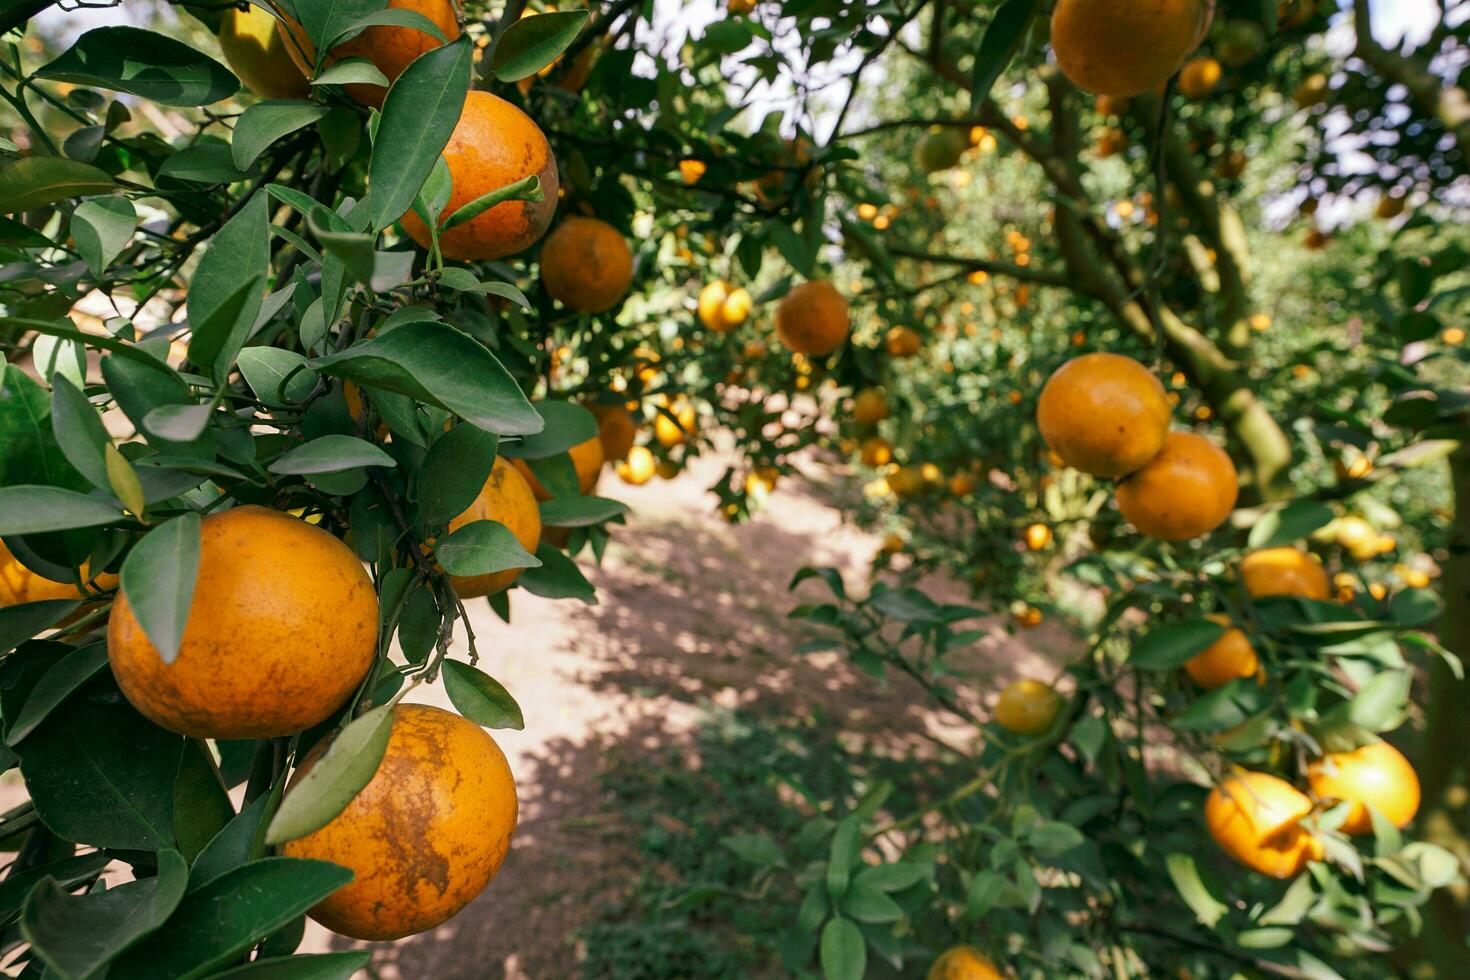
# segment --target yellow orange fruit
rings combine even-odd
[[[953,496],[960,497],[966,496],[973,492],[977,484],[976,476],[968,471],[962,470],[953,474],[948,481],[948,490]]]
[[[1205,690],[1214,690],[1235,679],[1257,676],[1260,670],[1259,658],[1245,633],[1232,625],[1227,616],[1213,615],[1208,618],[1225,628],[1225,632],[1205,649],[1185,663],[1184,669],[1194,683]]]
[[[522,251],[541,238],[553,218],[559,189],[557,166],[549,144],[539,127],[516,106],[485,91],[470,91],[444,153],[454,186],[442,216],[446,220],[458,209],[485,194],[533,175],[539,178],[544,197],[541,201],[504,201],[439,235],[441,252],[446,258],[467,261],[494,259]],[[412,209],[399,221],[407,233],[421,246],[427,248],[431,240],[429,229]]]
[[[814,280],[794,286],[781,301],[777,309],[776,324],[778,334],[784,345],[794,352],[810,355],[824,355],[836,349],[847,339],[850,329],[848,304],[835,287],[825,280]]]
[[[1116,478],[1134,472],[1154,458],[1164,446],[1171,413],[1167,393],[1155,374],[1133,359],[1101,351],[1072,358],[1053,373],[1041,392],[1036,418],[1044,441],[1070,466],[1099,477]]]
[[[1223,68],[1219,61],[1210,57],[1198,57],[1189,60],[1180,70],[1177,82],[1178,90],[1186,97],[1192,99],[1202,99],[1213,93],[1223,77]]]
[[[1325,601],[1330,597],[1330,583],[1327,573],[1319,559],[1309,553],[1293,547],[1278,547],[1254,551],[1246,555],[1239,564],[1239,574],[1247,593],[1253,598],[1288,596]]]
[[[698,182],[706,172],[707,168],[705,163],[696,159],[684,159],[679,161],[678,168],[681,178],[685,184],[692,185]]]
[[[671,400],[664,396],[660,396],[659,405],[666,411],[660,411],[655,418],[654,425],[655,438],[663,447],[670,448],[679,445],[695,434],[697,427],[697,413],[691,402],[683,396],[678,396]]]
[[[865,424],[871,424],[881,421],[889,416],[890,410],[886,396],[881,390],[871,388],[862,390],[855,395],[853,401],[852,416],[855,422]]]
[[[966,946],[957,946],[947,950],[934,961],[926,975],[926,980],[1004,980],[1004,976],[987,957],[974,947]]]
[[[1039,680],[1024,678],[1010,683],[1002,692],[997,702],[994,714],[995,721],[1004,728],[1016,734],[1031,736],[1039,735],[1051,728],[1064,703],[1063,698],[1049,685]]]
[[[909,327],[901,326],[894,326],[889,329],[885,335],[885,346],[890,356],[901,359],[912,357],[918,354],[922,347],[922,341],[918,333]]]
[[[481,520],[496,521],[506,526],[527,552],[534,554],[542,538],[543,529],[536,497],[521,468],[525,464],[498,456],[487,480],[472,505],[448,524],[448,534],[466,525]],[[451,581],[457,594],[463,599],[490,595],[508,588],[524,570],[516,568],[475,576],[451,576]]]
[[[609,404],[589,402],[585,406],[597,417],[604,461],[615,461],[625,459],[635,443],[639,428],[638,420],[624,404]]]
[[[1034,551],[1039,551],[1044,549],[1052,543],[1054,537],[1052,529],[1047,525],[1039,523],[1033,523],[1025,529],[1023,537],[1028,549]]]
[[[1330,753],[1308,765],[1307,775],[1312,794],[1323,803],[1347,802],[1352,805],[1340,829],[1349,835],[1372,833],[1372,820],[1369,808],[1375,809],[1395,827],[1403,828],[1414,818],[1420,805],[1421,789],[1417,774],[1407,758],[1389,743],[1380,741],[1346,752]]]
[[[630,450],[625,459],[616,464],[615,469],[619,478],[630,485],[639,486],[647,483],[655,474],[657,467],[656,461],[650,450],[643,446],[635,446]]]
[[[229,66],[251,92],[269,99],[305,99],[310,93],[310,84],[288,49],[288,41],[277,28],[278,21],[271,13],[256,5],[243,10],[235,6],[221,13],[218,38],[222,52]]]
[[[516,787],[508,762],[493,738],[477,725],[453,713],[428,705],[400,704],[393,708],[389,743],[374,776],[341,813],[318,830],[283,845],[286,857],[329,861],[352,870],[355,878],[309,911],[311,917],[334,932],[354,939],[382,941],[421,932],[445,922],[472,901],[495,876],[508,852],[519,814]],[[311,769],[326,747],[320,745],[302,761],[292,785]]]
[[[1294,877],[1310,861],[1322,859],[1323,849],[1321,842],[1299,823],[1313,811],[1311,799],[1284,780],[1264,772],[1242,771],[1228,777],[1211,791],[1206,801],[1205,816],[1209,834],[1225,852],[1242,864],[1262,874],[1277,878]]]
[[[1208,0],[1110,0],[1104,4],[1091,0],[1059,0],[1052,13],[1051,42],[1061,71],[1077,86],[1100,95],[1131,97],[1155,89],[1172,76],[1202,40],[1212,18],[1213,3]]]
[[[874,436],[864,440],[861,446],[860,455],[863,465],[873,468],[885,466],[892,461],[893,453],[891,444],[881,437]]]
[[[60,582],[45,578],[22,564],[10,551],[4,542],[0,540],[0,607],[57,599],[74,599],[88,596],[92,593],[71,582]],[[104,591],[116,588],[119,580],[115,574],[105,573],[89,578],[88,565],[84,563],[81,570],[83,579],[95,590]]]
[[[958,164],[969,144],[965,130],[954,127],[933,127],[921,136],[914,147],[915,159],[920,168],[927,174],[950,169]]]
[[[1116,490],[1119,506],[1124,516],[1144,535],[1168,541],[1183,541],[1209,533],[1225,521],[1233,510],[1238,496],[1238,476],[1233,463],[1225,452],[1205,437],[1192,433],[1175,432],[1168,435],[1160,452],[1144,466],[1121,481]]]
[[[701,291],[698,298],[698,317],[706,328],[721,333],[728,332],[745,321],[751,309],[753,302],[750,292],[743,287],[732,288],[724,280],[714,280],[706,285]]]
[[[366,58],[392,83],[418,57],[443,43],[438,38],[414,28],[394,25],[375,25],[367,28],[353,38],[333,47],[324,60],[327,66],[343,58]],[[460,29],[451,0],[389,0],[388,8],[410,11],[425,16],[450,42],[458,37]],[[279,26],[287,51],[303,73],[311,74],[316,56],[315,48],[299,23],[286,17]],[[364,83],[346,85],[347,93],[363,104],[381,107],[388,91],[384,86]]]
[[[601,436],[597,435],[573,446],[567,451],[575,470],[580,491],[584,495],[593,493],[605,459]],[[531,489],[537,501],[548,501],[554,496],[537,478],[533,470],[525,461],[517,459],[513,463]]]
[[[633,277],[633,257],[625,237],[609,224],[596,218],[573,216],[565,219],[547,237],[542,246],[540,258],[541,279],[549,295],[577,313],[601,313],[615,306],[628,290]]]
[[[379,601],[358,557],[341,541],[320,528],[280,512],[256,506],[241,506],[203,519],[195,591],[176,660],[165,664],[139,623],[125,594],[119,593],[112,608],[108,632],[108,656],[119,687],[136,709],[163,728],[192,737],[233,739],[278,737],[300,732],[323,721],[344,704],[371,668],[376,652]]]

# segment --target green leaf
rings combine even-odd
[[[839,900],[848,887],[853,865],[857,862],[861,843],[861,826],[858,820],[852,817],[847,817],[838,824],[831,842],[826,873],[826,878],[828,893],[834,900]]]
[[[1295,880],[1277,905],[1261,915],[1257,921],[1260,926],[1285,925],[1295,925],[1302,921],[1315,903],[1317,898],[1311,875],[1302,875]]]
[[[104,194],[116,188],[113,179],[105,171],[90,165],[62,158],[33,156],[19,159],[0,170],[0,210],[8,214],[16,214],[60,202],[90,195]]]
[[[466,718],[485,728],[524,730],[524,719],[522,710],[511,694],[497,681],[474,667],[458,661],[444,660],[443,673],[446,693],[454,707]]]
[[[446,231],[471,220],[499,204],[510,201],[523,201],[538,202],[544,200],[544,193],[538,176],[531,175],[499,188],[485,193],[458,208],[445,220],[442,230]]]
[[[187,311],[193,334],[189,349],[189,360],[207,370],[217,380],[223,380],[249,335],[264,298],[264,285],[268,275],[270,234],[268,215],[268,194],[257,191],[245,206],[219,230],[200,259],[188,292]]]
[[[1331,522],[1336,516],[1329,506],[1314,500],[1299,500],[1291,503],[1282,508],[1268,512],[1259,519],[1251,531],[1248,543],[1251,548],[1269,548],[1289,544],[1304,538]]]
[[[194,595],[199,561],[201,520],[197,513],[189,512],[155,527],[132,548],[122,566],[120,574],[121,589],[141,627],[164,663],[173,663],[177,657]]]
[[[522,80],[535,74],[562,54],[588,22],[589,14],[585,11],[549,11],[533,17],[525,17],[511,24],[496,43],[492,63],[492,69],[497,80],[508,83]]]
[[[365,967],[372,954],[369,950],[266,958],[212,975],[210,980],[349,980]]]
[[[862,932],[852,921],[839,917],[833,917],[824,927],[821,934],[819,948],[819,957],[825,980],[860,980],[865,975],[867,962],[866,944]]]
[[[366,466],[393,467],[397,465],[395,460],[377,445],[355,437],[341,434],[327,434],[291,449],[269,465],[269,472],[290,475],[301,475],[339,472]]]
[[[511,530],[501,523],[491,520],[478,520],[462,526],[436,545],[435,554],[441,566],[453,576],[480,576],[510,569],[539,568],[542,563],[524,548]]]
[[[1201,923],[1208,927],[1212,927],[1229,912],[1229,908],[1209,891],[1203,880],[1193,857],[1183,853],[1174,853],[1167,856],[1166,865],[1170,878],[1176,889]]]
[[[420,519],[429,524],[447,523],[468,509],[478,497],[490,476],[498,450],[498,436],[471,425],[457,425],[441,436],[430,446],[418,475],[418,499]]]
[[[566,451],[597,436],[598,428],[596,417],[583,406],[568,401],[553,400],[536,402],[533,407],[544,424],[536,432],[527,434],[519,440],[501,446],[501,454],[513,458],[532,460],[550,457]]]
[[[104,450],[112,443],[101,416],[89,400],[65,375],[56,374],[52,382],[51,423],[57,444],[67,460],[96,488],[106,491],[111,489]]]
[[[542,544],[538,549],[536,557],[541,563],[540,567],[528,568],[517,580],[521,587],[535,595],[550,599],[577,598],[589,604],[595,604],[595,591],[572,559],[556,548],[548,544]]]
[[[1030,828],[1026,836],[1028,842],[1039,854],[1050,857],[1055,857],[1070,851],[1086,842],[1085,836],[1074,826],[1058,821],[1044,821]]]
[[[228,964],[260,940],[289,923],[352,879],[352,871],[323,861],[278,857],[259,860],[223,875],[197,891],[162,928],[111,965],[107,980],[174,980],[205,975],[210,969]]]
[[[324,69],[310,84],[314,86],[327,84],[340,85],[359,84],[376,85],[387,88],[391,82],[368,58],[343,58]]]
[[[984,870],[975,875],[971,880],[967,894],[966,916],[973,920],[983,917],[998,903],[1005,893],[1008,885],[1007,879],[996,871]]]
[[[1380,672],[1364,685],[1353,697],[1348,705],[1348,721],[1374,733],[1390,731],[1400,726],[1407,717],[1413,672],[1406,670]]]
[[[183,898],[188,877],[188,866],[178,851],[169,849],[158,852],[158,871],[154,877],[138,879],[102,891],[76,896],[69,895],[52,879],[43,880],[29,895],[22,910],[21,933],[32,945],[32,951],[60,976],[81,978],[93,976],[124,951],[163,925]]]
[[[995,13],[987,26],[974,61],[971,80],[971,105],[976,111],[986,101],[995,82],[1009,65],[1023,42],[1041,7],[1039,0],[1007,0]]]
[[[8,925],[15,920],[31,890],[44,879],[49,878],[65,889],[94,879],[112,860],[111,856],[101,851],[95,851],[89,854],[66,858],[37,867],[21,871],[12,870],[0,884],[0,921]]]
[[[555,527],[578,527],[598,524],[627,513],[627,505],[615,500],[594,496],[555,497],[540,504],[540,512],[543,524]]]
[[[721,839],[719,844],[749,863],[763,866],[776,867],[784,864],[784,858],[777,844],[765,833],[753,833],[728,836]]]
[[[26,640],[58,624],[81,605],[80,601],[63,599],[20,604],[15,606],[0,606],[0,653],[7,653]]]
[[[128,459],[112,444],[108,443],[104,448],[104,457],[109,485],[113,493],[122,503],[125,509],[141,519],[144,515],[146,502],[140,479]]]
[[[1152,671],[1165,671],[1177,669],[1223,636],[1226,629],[1215,622],[1200,619],[1166,625],[1153,629],[1133,643],[1128,663],[1137,669]]]
[[[173,822],[178,848],[187,859],[194,860],[210,842],[236,815],[221,774],[207,744],[201,739],[190,739],[185,742],[174,784],[173,799],[174,805]]]
[[[1390,603],[1389,613],[1394,622],[1401,627],[1410,629],[1427,627],[1439,619],[1444,609],[1444,602],[1434,591],[1423,588],[1415,588],[1402,591],[1394,595]]]
[[[326,47],[332,47],[340,43],[350,35],[355,34],[371,26],[388,26],[405,27],[425,34],[442,44],[449,40],[435,23],[425,15],[415,10],[388,7],[371,11],[358,18],[342,30]]]
[[[125,197],[116,195],[85,200],[73,212],[70,229],[78,251],[93,276],[101,276],[108,265],[131,240],[137,223],[137,214],[131,202]]]
[[[410,396],[419,401],[451,411],[473,425],[501,435],[527,435],[541,431],[544,424],[505,367],[478,341],[446,324],[429,321],[406,323],[341,352],[315,359],[308,365],[320,372]]]
[[[900,861],[886,864],[867,866],[860,870],[854,877],[854,882],[870,887],[875,887],[888,892],[896,892],[903,891],[930,877],[930,870],[921,864]]]
[[[1171,727],[1183,731],[1221,731],[1241,724],[1264,708],[1264,699],[1261,686],[1252,678],[1239,678],[1199,697],[1182,713],[1172,721]]]
[[[40,78],[124,92],[165,105],[184,107],[208,105],[237,93],[240,82],[226,68],[189,45],[157,33],[133,27],[115,26],[95,28],[82,35],[68,50],[35,73]]]
[[[364,18],[384,7],[384,0],[336,0],[330,3],[322,3],[311,0],[282,0],[279,6],[301,24],[318,52],[323,52],[342,40]]]
[[[73,698],[50,714],[20,745],[21,771],[39,815],[49,829],[66,839],[95,846],[143,850],[159,850],[174,846],[172,825],[173,787],[184,740],[150,723],[128,705],[92,703],[84,698]]]
[[[0,245],[23,248],[45,248],[54,247],[55,243],[44,234],[16,220],[0,216]]]
[[[263,855],[265,820],[273,812],[279,793],[279,783],[268,792],[263,793],[229,820],[204,847],[196,857],[190,870],[189,891],[194,891],[218,877]]]
[[[14,365],[0,366],[0,486],[34,482],[78,490],[87,489],[88,482],[68,460],[69,453],[60,447],[50,418],[54,393],[49,393],[36,380]]]
[[[143,427],[147,432],[172,442],[190,442],[199,438],[206,429],[213,410],[209,405],[194,403],[187,404],[165,405],[151,409],[144,418]]]
[[[123,520],[124,516],[115,504],[73,491],[47,486],[21,485],[0,487],[0,536],[20,535],[111,524]]]
[[[847,890],[839,904],[842,912],[858,922],[873,923],[885,923],[898,921],[904,917],[903,909],[891,898],[881,890],[854,882]]]
[[[236,358],[239,369],[261,402],[272,408],[301,403],[311,394],[318,381],[315,372],[305,367],[307,358],[297,352],[273,347],[252,347],[244,347]]]
[[[21,709],[9,723],[6,730],[6,742],[15,747],[72,694],[103,671],[108,662],[107,644],[100,641],[77,649],[63,657],[46,670],[28,694]]]
[[[180,186],[190,184],[210,186],[230,183],[244,179],[247,175],[234,166],[232,154],[228,144],[211,142],[200,142],[180,149],[165,159],[159,167],[157,174],[157,182],[161,187]]]
[[[301,100],[268,100],[250,105],[237,120],[231,140],[232,161],[238,170],[248,170],[264,151],[281,138],[318,121],[327,113],[328,107]]]
[[[360,716],[344,727],[305,775],[301,776],[283,800],[266,832],[266,842],[273,845],[296,839],[316,831],[334,819],[371,780],[380,765],[391,735],[393,716],[391,705],[383,705]]]
[[[452,176],[446,160],[441,153],[415,198],[412,209],[427,226],[438,226],[440,218],[452,195]],[[477,282],[473,274],[466,270],[451,267],[440,272],[440,283],[460,275]]]
[[[369,165],[369,204],[374,229],[384,229],[409,211],[418,193],[432,171],[460,117],[470,84],[473,44],[467,36],[430,51],[413,61],[392,85],[385,100]]]

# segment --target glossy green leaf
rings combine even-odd
[[[549,11],[534,17],[526,17],[512,23],[499,38],[493,54],[492,69],[497,80],[508,83],[522,80],[535,74],[562,54],[590,20],[587,11],[570,11]]]
[[[420,519],[429,524],[446,523],[468,509],[478,497],[492,471],[498,450],[498,436],[471,425],[456,425],[437,439],[429,448],[418,476],[418,496]]]
[[[115,503],[61,488],[45,486],[21,485],[0,487],[0,536],[17,535],[98,526],[119,522],[125,517]]]
[[[239,369],[261,402],[274,408],[302,402],[311,394],[318,381],[316,373],[306,367],[306,358],[298,352],[275,347],[251,346],[242,349],[236,359]]]
[[[188,358],[219,380],[226,375],[247,338],[263,302],[269,261],[268,194],[257,191],[245,206],[227,222],[213,238],[200,260],[188,291],[187,310],[193,332]]]
[[[365,967],[371,955],[369,950],[275,957],[262,959],[212,975],[210,980],[349,980]]]
[[[615,500],[594,496],[555,497],[539,504],[543,525],[555,527],[578,527],[594,525],[625,514],[628,510],[627,505]]]
[[[341,434],[330,434],[319,437],[286,452],[269,465],[269,471],[280,474],[302,475],[339,472],[366,466],[393,467],[397,465],[395,460],[377,445],[355,437]]]
[[[299,776],[270,823],[266,835],[266,843],[279,844],[301,837],[323,827],[342,811],[375,774],[386,750],[391,733],[393,716],[391,705],[383,705],[360,716],[344,727],[304,776]]]
[[[15,160],[0,170],[0,212],[14,214],[77,198],[107,193],[116,187],[113,178],[104,171],[91,165],[63,158],[32,156]]]
[[[822,929],[819,946],[819,958],[825,980],[860,980],[866,973],[867,957],[866,942],[860,929],[852,921],[839,917],[833,917]]]
[[[472,666],[459,661],[445,660],[443,666],[445,688],[451,702],[464,717],[486,728],[524,730],[524,719],[522,710],[511,694],[498,681]]]
[[[1202,924],[1212,927],[1229,912],[1228,906],[1215,897],[1207,887],[1192,856],[1181,853],[1173,853],[1166,857],[1166,868],[1175,888]]]
[[[293,132],[315,123],[327,113],[327,106],[300,100],[267,100],[250,105],[237,120],[231,140],[232,161],[238,170],[247,170],[272,144]]]
[[[1306,537],[1332,521],[1336,514],[1327,505],[1313,500],[1300,500],[1264,514],[1251,530],[1248,544],[1253,548],[1267,548],[1290,544]]]
[[[155,527],[132,548],[122,566],[120,576],[121,589],[133,614],[164,663],[172,663],[177,657],[194,596],[200,553],[200,517],[191,511]]]
[[[576,598],[590,604],[596,604],[595,591],[572,559],[558,549],[548,544],[541,544],[535,556],[541,563],[541,567],[526,569],[517,580],[520,586],[533,594],[551,599]]]
[[[13,746],[17,745],[71,695],[103,671],[108,662],[106,642],[97,642],[77,649],[60,659],[43,674],[27,696],[21,709],[6,727],[6,742]]]
[[[511,530],[501,523],[491,520],[477,520],[458,528],[435,546],[435,555],[442,567],[452,575],[463,576],[480,576],[510,569],[539,567],[542,563],[524,548]]]
[[[1041,8],[1040,0],[1007,0],[994,13],[986,28],[975,57],[971,75],[971,105],[976,109],[983,105],[996,81],[1009,65],[1024,41]]]
[[[531,460],[542,459],[562,453],[597,436],[598,428],[596,417],[582,405],[566,401],[553,400],[536,402],[532,407],[544,423],[535,433],[524,434],[521,439],[506,442],[501,448],[501,453],[507,457]]]
[[[1155,627],[1133,643],[1128,661],[1136,669],[1152,671],[1165,671],[1179,668],[1220,638],[1226,630],[1217,623],[1202,619]]]
[[[104,491],[110,489],[104,450],[111,445],[111,440],[99,412],[87,398],[66,376],[59,374],[52,379],[51,425],[59,448],[73,467],[95,487]]]
[[[137,222],[137,214],[130,200],[119,195],[89,199],[83,202],[73,212],[70,229],[78,251],[94,276],[99,276],[132,238]]]
[[[155,32],[127,26],[110,26],[91,29],[76,40],[72,47],[35,73],[39,78],[125,92],[153,102],[182,107],[209,105],[236,93],[240,87],[237,78],[222,65],[187,44]]]

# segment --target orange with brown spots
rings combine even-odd
[[[346,58],[366,58],[392,83],[419,56],[443,44],[438,38],[414,28],[389,25],[379,25],[366,28],[355,37],[333,47],[325,59],[327,65]],[[461,32],[451,0],[390,0],[386,7],[419,13],[433,23],[448,40],[453,41]],[[299,23],[287,17],[277,27],[292,59],[304,74],[311,75],[317,52]],[[379,85],[359,83],[344,86],[349,95],[363,104],[381,108],[388,89]]]
[[[559,187],[557,167],[549,144],[539,127],[516,106],[485,91],[470,91],[444,153],[451,175],[454,189],[442,215],[446,219],[458,209],[485,194],[532,175],[538,176],[544,196],[542,201],[506,201],[439,235],[443,257],[465,261],[494,259],[524,250],[541,238],[549,226],[555,210]],[[431,240],[428,226],[411,210],[400,219],[401,226],[421,246],[427,248]]]
[[[332,931],[358,940],[387,941],[423,931],[447,921],[473,900],[495,876],[507,854],[519,811],[514,779],[502,750],[482,728],[448,711],[426,705],[402,704],[395,707],[389,744],[374,776],[338,816],[321,829],[284,845],[282,853],[291,857],[329,861],[353,870],[355,879],[310,910],[310,916]],[[319,745],[302,762],[292,784],[308,771],[326,747]]]
[[[1068,465],[1097,477],[1116,478],[1135,471],[1155,457],[1163,447],[1172,411],[1164,387],[1154,374],[1134,359],[1101,351],[1071,359],[1057,369],[1044,385],[1037,407],[1037,423],[1045,443]]]
[[[109,661],[122,692],[141,713],[168,730],[193,737],[242,739],[286,736],[318,724],[343,705],[368,672],[376,654],[378,603],[372,584],[356,555],[341,541],[321,529],[283,513],[258,506],[243,506],[204,518],[195,591],[178,657],[166,665],[142,630],[124,593],[117,594],[108,629]]]
[[[448,524],[449,534],[474,521],[487,520],[497,521],[508,528],[526,551],[534,554],[541,540],[542,525],[536,499],[529,484],[518,467],[503,457],[498,457],[484,486],[473,504]],[[450,576],[457,594],[462,598],[480,597],[496,593],[510,586],[520,574],[523,569],[508,569],[479,576]]]
[[[794,286],[781,301],[777,309],[776,324],[779,337],[785,346],[794,352],[810,355],[824,355],[836,349],[847,339],[850,329],[850,320],[847,300],[828,281],[814,280]]]
[[[625,238],[610,224],[595,218],[574,216],[566,218],[545,240],[540,257],[540,271],[543,284],[551,296],[573,311],[586,314],[601,313],[615,306],[628,290],[633,277],[633,257]]]

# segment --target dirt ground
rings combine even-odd
[[[538,980],[576,976],[578,956],[574,934],[634,878],[636,829],[607,804],[602,780],[611,752],[655,755],[674,740],[688,738],[703,709],[711,705],[802,712],[819,702],[849,729],[902,744],[960,736],[943,715],[930,711],[916,688],[900,679],[882,689],[831,653],[795,658],[793,632],[785,614],[797,602],[786,586],[802,564],[834,565],[861,589],[879,540],[842,524],[838,513],[801,479],[786,478],[764,511],[747,524],[731,526],[719,517],[707,489],[727,463],[714,455],[699,461],[678,478],[633,489],[608,474],[602,492],[627,502],[634,511],[599,567],[586,569],[600,596],[597,606],[543,600],[517,590],[508,627],[480,602],[471,608],[483,666],[516,696],[525,712],[526,731],[496,733],[517,777],[521,811],[511,853],[494,883],[467,910],[436,930],[375,948],[372,971],[384,980]],[[1054,658],[1041,651],[1065,649],[1066,638],[1043,627],[1020,642],[995,627],[974,655],[977,670],[1004,678],[1020,674],[1052,676]],[[311,924],[302,951],[350,948],[351,944]],[[441,686],[434,686],[413,699],[447,705]]]

